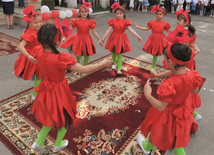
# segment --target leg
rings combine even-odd
[[[112,69],[116,69],[117,65],[116,60],[117,62],[116,57],[117,54],[113,52],[112,53],[112,58],[113,62]]]
[[[147,155],[148,154],[150,154],[150,150],[151,150],[156,147],[151,143],[150,139],[147,143],[143,135],[142,134],[138,134],[137,137],[137,141],[141,148],[143,152],[143,153]]]
[[[41,81],[41,79],[39,79],[39,78],[36,74],[36,79],[35,79],[33,92],[32,97],[33,98],[35,99],[36,95],[37,97],[37,93],[34,89],[38,86],[39,86],[39,85]]]
[[[87,65],[89,60],[89,56],[84,56],[84,66],[86,66]]]
[[[154,55],[153,58],[153,62],[152,69],[155,69],[158,59],[158,56]]]
[[[202,118],[202,116],[195,111],[193,112],[193,116],[196,122],[199,122]]]
[[[175,155],[186,155],[185,151],[183,147],[179,147],[181,148],[175,148],[174,151]]]
[[[80,63],[81,56],[76,56],[78,64],[79,63]]]
[[[10,28],[12,29],[13,28],[12,24],[13,26],[13,14],[11,14],[10,16],[9,14],[10,24]]]
[[[118,64],[117,71],[121,71],[122,63],[122,53],[118,54],[116,54],[117,56]]]
[[[7,24],[7,28],[10,29],[10,28],[9,15],[7,14],[5,14],[5,19]]]
[[[149,151],[153,149],[154,148],[156,147],[151,143],[150,139],[148,142],[144,141],[142,143],[143,146],[146,151]]]
[[[57,138],[55,143],[55,147],[56,145],[58,147],[63,145],[64,143],[62,140],[64,137],[67,131],[68,130],[63,127],[60,127],[58,131]]]
[[[52,128],[53,127],[47,127],[43,125],[43,126],[36,141],[37,144],[41,147],[43,147],[43,142],[45,138],[49,132]]]

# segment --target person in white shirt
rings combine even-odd
[[[183,7],[184,0],[178,0],[178,5],[176,11],[181,12],[179,11],[184,8]]]
[[[8,30],[9,29],[12,29],[13,27],[13,21],[14,7],[14,0],[2,0],[2,2],[3,12],[4,12],[7,25]]]

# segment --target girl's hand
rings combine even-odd
[[[140,24],[135,24],[134,22],[134,26],[137,28],[141,27],[138,25]]]
[[[140,38],[138,38],[138,40],[140,43],[144,41],[143,40],[140,36]]]
[[[102,40],[101,39],[97,42],[103,47],[104,45],[104,44]]]
[[[36,60],[33,56],[29,55],[26,57],[33,63],[38,63],[37,58]]]
[[[153,77],[157,77],[158,75],[158,73],[153,69],[150,70],[150,75]]]
[[[151,85],[150,78],[149,78],[144,86],[144,95],[147,96],[151,95],[152,91]]]
[[[108,67],[112,66],[112,58],[108,58],[106,59],[105,59],[102,61],[103,67]]]

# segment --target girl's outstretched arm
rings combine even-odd
[[[167,32],[174,32],[176,30],[174,29],[168,29]]]
[[[113,28],[114,27],[110,26],[109,27],[106,31],[102,39],[101,39],[103,43],[104,43],[104,42],[106,38],[112,30]]]
[[[160,101],[152,96],[151,93],[152,93],[152,89],[150,85],[151,85],[150,80],[149,78],[144,86],[144,94],[146,98],[151,104],[153,107],[160,111],[164,111],[168,104],[167,102],[161,101]]]
[[[150,74],[152,77],[159,78],[163,78],[168,77],[172,75],[172,71],[171,70],[167,70],[163,72],[159,73],[158,73],[153,69],[150,70]]]
[[[200,52],[200,50],[196,44],[197,43],[190,43],[190,46],[194,49],[196,54],[199,54]]]
[[[26,51],[25,47],[27,43],[27,41],[23,39],[20,43],[18,47],[19,51],[25,56],[33,63],[37,63],[38,61]]]
[[[91,29],[91,30],[93,34],[96,38],[101,46],[103,46],[103,44],[100,38],[95,29]]]
[[[112,60],[113,59],[109,58],[107,59],[106,59],[101,62],[97,64],[92,64],[85,66],[80,65],[82,64],[76,63],[75,65],[71,66],[71,67],[70,69],[77,72],[82,73],[87,73],[99,70],[100,69],[105,67],[109,67],[112,66]]]
[[[134,22],[135,27],[142,30],[147,31],[151,29],[147,27],[140,27],[139,24],[135,24]]]
[[[130,32],[132,34],[140,41],[138,42],[143,42],[143,39],[137,34],[135,30],[130,27],[132,26],[128,26],[127,28]]]

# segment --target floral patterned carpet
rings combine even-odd
[[[77,118],[75,122],[70,128],[66,134],[65,139],[69,139],[69,144],[67,148],[57,154],[62,154],[76,155],[79,153],[82,155],[88,154],[95,155],[143,155],[139,146],[136,141],[136,136],[139,132],[140,125],[147,112],[151,106],[145,98],[143,94],[143,86],[148,78],[150,78],[149,71],[151,64],[125,56],[123,56],[123,65],[122,69],[123,75],[119,76],[116,75],[116,71],[110,68],[106,68],[89,74],[81,74],[74,72],[68,73],[66,76],[72,92],[78,101]],[[31,99],[32,88],[0,102],[0,139],[10,150],[13,154],[37,154],[31,150],[30,147],[37,137],[42,125],[38,122],[32,114],[31,109],[33,102]],[[54,145],[57,132],[56,128],[49,133],[44,142],[44,147],[48,150],[48,154],[53,154],[52,149]],[[162,79],[152,79],[153,95],[156,96],[155,92]],[[154,149],[151,154],[161,154],[158,149]],[[109,56],[109,55],[92,62],[92,63],[96,63]],[[156,66],[158,71],[163,71],[165,70],[161,67]]]
[[[16,38],[10,36],[0,32],[0,56],[3,56],[17,52],[19,52],[17,46],[18,48],[18,46],[20,42],[20,40]]]

